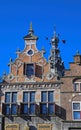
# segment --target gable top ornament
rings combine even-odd
[[[29,31],[28,35],[24,36],[24,40],[38,40],[38,37],[34,35],[34,31],[32,26],[32,22],[31,21]]]

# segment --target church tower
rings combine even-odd
[[[56,32],[54,32],[54,35],[51,40],[51,44],[52,48],[51,49],[51,53],[49,59],[50,65],[50,69],[51,73],[52,73],[57,76],[60,77],[62,77],[64,74],[64,64],[60,56],[60,50],[58,48],[59,39],[56,35]]]

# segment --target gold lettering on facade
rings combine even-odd
[[[38,130],[52,130],[52,124],[38,124]]]
[[[19,130],[19,124],[8,124],[5,126],[5,130]]]

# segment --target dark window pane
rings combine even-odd
[[[13,92],[12,95],[12,102],[15,103],[17,102],[17,92]]]
[[[23,102],[28,102],[28,92],[24,92],[23,95]]]
[[[17,113],[17,105],[16,104],[12,104],[11,109],[11,111],[12,115],[16,115]]]
[[[8,103],[5,107],[5,112],[8,116],[10,113],[10,105]]]
[[[27,64],[26,69],[26,75],[29,77],[33,75],[34,75],[34,64]]]
[[[41,113],[43,114],[47,114],[47,105],[45,104],[41,104]]]
[[[49,91],[48,94],[48,100],[49,102],[53,102],[53,91]]]
[[[41,97],[42,102],[46,102],[47,100],[47,92],[45,91],[43,91]]]
[[[35,92],[30,92],[30,102],[35,102]]]
[[[23,107],[23,114],[28,114],[28,104],[24,104]]]
[[[80,111],[74,111],[73,113],[74,119],[80,119]]]
[[[30,114],[35,114],[35,104],[30,104]]]
[[[49,114],[53,114],[54,112],[54,104],[48,104],[48,112]]]
[[[74,109],[79,110],[80,108],[80,103],[73,103],[73,109],[76,110]]]
[[[10,102],[10,92],[6,92],[5,97],[5,102],[8,103]]]
[[[33,50],[30,49],[27,53],[30,55],[34,54],[33,53]]]

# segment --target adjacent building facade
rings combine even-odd
[[[59,39],[54,31],[54,35],[51,40],[51,48],[49,57],[48,62],[44,57],[45,50],[43,49],[40,51],[38,50],[36,45],[38,38],[38,37],[34,35],[34,31],[32,27],[32,23],[30,23],[30,27],[28,33],[24,38],[25,44],[24,50],[22,51],[18,50],[17,53],[17,57],[13,62],[11,58],[9,63],[10,69],[9,74],[4,74],[2,80],[0,84],[0,130],[56,130],[81,129],[81,56],[77,51],[77,53],[74,57],[74,62],[70,64],[70,69],[66,70],[64,66],[64,64],[60,56],[60,51],[58,48]]]

